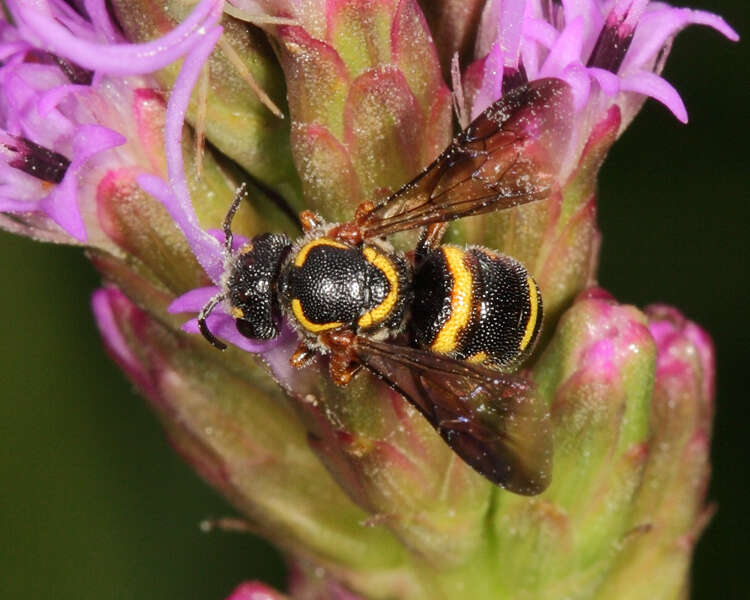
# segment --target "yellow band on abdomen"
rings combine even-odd
[[[519,350],[522,351],[527,347],[531,340],[536,327],[538,316],[538,293],[536,285],[532,277],[527,275],[527,281],[529,294],[530,312],[529,316],[523,336],[519,345]]]
[[[473,278],[471,273],[464,263],[464,250],[449,246],[443,246],[442,250],[447,266],[452,278],[451,297],[451,312],[449,317],[438,333],[430,348],[433,352],[445,354],[452,352],[457,348],[459,335],[468,324],[472,313],[473,287]]]

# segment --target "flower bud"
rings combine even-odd
[[[602,592],[606,597],[651,598],[677,598],[687,594],[689,582],[689,566],[697,539],[713,513],[713,507],[705,505],[706,488],[708,483],[710,442],[714,405],[714,351],[710,338],[701,328],[686,319],[675,309],[661,305],[648,307],[649,329],[657,345],[656,378],[652,403],[649,454],[644,473],[644,484],[640,487],[628,520],[629,532],[621,542],[622,550]]]
[[[595,591],[617,556],[617,547],[630,528],[629,518],[635,496],[643,482],[644,468],[648,455],[649,419],[655,352],[645,316],[633,307],[619,305],[601,292],[593,292],[578,300],[562,318],[552,339],[532,372],[539,394],[548,400],[554,425],[555,454],[551,486],[543,493],[529,501],[504,493],[498,498],[493,523],[497,544],[498,585],[508,597],[525,594],[531,597],[563,597],[586,590]]]
[[[427,26],[415,0],[404,0],[396,3],[377,2],[367,3],[329,2],[324,9],[305,4],[289,6],[289,16],[300,24],[275,27],[272,33],[279,43],[279,55],[286,79],[292,125],[292,149],[308,206],[332,221],[350,218],[359,202],[376,199],[396,190],[433,159],[451,141],[450,94],[441,77],[440,68]]]
[[[92,300],[95,317],[109,353],[146,397],[163,421],[172,444],[200,475],[227,497],[244,516],[252,530],[273,537],[281,546],[297,551],[301,549],[325,563],[329,561],[352,569],[396,566],[402,552],[393,537],[382,527],[365,527],[366,514],[346,497],[308,447],[304,429],[277,387],[271,384],[256,361],[249,354],[236,352],[232,361],[216,361],[215,351],[196,338],[188,339],[160,323],[138,308],[117,288],[109,287],[96,292]]]

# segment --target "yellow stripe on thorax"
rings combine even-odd
[[[345,249],[349,249],[349,246],[332,240],[328,238],[318,238],[310,241],[302,247],[295,258],[294,263],[295,266],[300,267],[304,264],[310,251],[314,248],[320,246],[327,246]]]
[[[464,263],[464,250],[448,246],[443,246],[442,251],[445,258],[447,267],[452,277],[451,300],[451,312],[449,318],[440,330],[431,346],[431,350],[437,353],[448,353],[454,351],[458,345],[458,337],[461,332],[468,324],[472,313],[473,279],[471,272]]]
[[[321,324],[317,324],[310,321],[305,316],[299,299],[294,298],[291,302],[292,311],[296,319],[304,328],[312,333],[318,333],[340,327],[344,324],[340,322],[334,322]]]
[[[389,284],[390,290],[384,300],[374,308],[362,315],[358,321],[358,326],[364,328],[370,327],[387,319],[396,304],[400,290],[399,289],[398,273],[389,259],[384,255],[379,253],[371,247],[364,247],[363,252],[366,259],[374,266],[382,272]]]
[[[536,285],[532,277],[527,275],[528,291],[529,291],[530,313],[527,321],[525,330],[519,346],[519,350],[522,351],[527,347],[531,340],[535,329],[538,317],[538,293]]]

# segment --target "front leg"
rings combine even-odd
[[[295,351],[290,358],[290,364],[295,368],[300,369],[306,367],[312,360],[315,356],[315,351],[309,348],[304,341],[300,341]]]
[[[348,244],[354,246],[360,245],[363,241],[363,235],[361,227],[371,212],[374,210],[375,206],[372,202],[367,201],[361,203],[356,209],[354,217],[351,221],[337,225],[329,231],[328,236],[334,239]]]
[[[330,351],[329,371],[332,379],[337,385],[342,386],[347,385],[362,366],[358,359],[354,350],[354,344],[355,334],[349,330],[340,330],[322,334],[319,339]]]
[[[305,210],[299,213],[299,219],[304,233],[311,231],[323,225],[323,220],[317,214],[309,210]]]

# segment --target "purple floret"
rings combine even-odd
[[[154,41],[137,44],[126,43],[115,31],[109,19],[103,0],[87,1],[85,6],[91,10],[93,23],[84,20],[68,6],[59,0],[50,0],[45,10],[39,3],[26,0],[15,0],[7,3],[23,37],[37,47],[67,58],[83,67],[113,75],[126,75],[150,73],[167,66],[183,56],[197,43],[201,31],[220,16],[223,4],[223,0],[202,0],[182,23],[169,33]]]
[[[94,195],[95,182],[85,180],[98,164],[116,168],[133,164],[127,152],[117,155],[107,151],[127,142],[117,130],[122,126],[122,114],[129,114],[130,107],[113,105],[113,98],[129,98],[129,93],[107,95],[106,90],[112,87],[144,86],[143,79],[126,80],[123,76],[149,73],[170,64],[203,42],[206,33],[221,17],[222,0],[202,0],[185,21],[160,39],[142,44],[128,44],[111,22],[104,0],[84,0],[81,14],[61,0],[10,0],[5,4],[13,18],[14,26],[0,19],[0,208],[0,212],[23,215],[24,220],[51,230],[55,227],[41,222],[40,217],[49,219],[77,242],[87,242],[89,237],[81,207],[81,195],[84,185],[87,198]],[[97,111],[87,109],[98,99],[105,108]]]
[[[224,245],[215,235],[201,227],[193,207],[185,174],[182,152],[182,131],[190,98],[201,71],[222,32],[222,28],[217,26],[205,34],[205,38],[191,50],[185,59],[170,95],[165,124],[165,148],[169,185],[158,177],[151,175],[141,175],[138,179],[139,185],[163,204],[182,231],[197,259],[215,285],[192,290],[175,300],[169,308],[170,313],[197,312],[212,298],[220,293],[227,260]],[[207,319],[208,329],[216,336],[249,352],[258,353],[266,351],[278,343],[278,339],[263,343],[254,342],[243,336],[236,330],[234,318],[227,314],[222,306],[218,306]],[[191,319],[183,325],[182,330],[192,333],[200,333],[197,319]],[[236,238],[234,244],[241,244],[243,240]]]
[[[76,117],[68,104],[63,102],[68,93],[79,91],[80,86],[71,87],[58,66],[26,63],[10,59],[0,70],[0,159],[0,212],[13,213],[41,212],[46,215],[75,240],[85,243],[87,234],[78,203],[79,176],[83,168],[100,153],[124,143],[125,138],[113,130],[96,124],[76,122]],[[21,145],[16,140],[26,140]],[[57,93],[62,88],[65,94]]]
[[[138,182],[144,190],[162,202],[176,223],[183,232],[194,254],[213,282],[220,283],[224,268],[223,245],[200,226],[191,201],[183,163],[181,138],[185,117],[191,94],[203,66],[222,32],[222,28],[217,26],[205,34],[204,39],[193,48],[186,58],[172,90],[168,104],[165,127],[165,149],[169,182],[169,186],[161,179],[152,175],[143,175],[138,178]]]
[[[580,111],[598,103],[599,91],[611,101],[621,105],[626,116],[633,115],[643,96],[652,97],[661,102],[682,122],[687,122],[687,112],[677,91],[660,75],[671,38],[687,25],[700,24],[712,27],[734,42],[739,39],[737,34],[721,17],[707,12],[673,7],[665,4],[646,0],[619,0],[613,3],[600,0],[585,0],[577,2],[550,3],[539,0],[492,0],[484,11],[477,46],[477,54],[485,59],[482,83],[471,114],[476,115],[497,98],[503,76],[511,69],[526,73],[529,80],[546,77],[557,77],[566,80],[573,89],[576,109]],[[498,56],[502,57],[503,70],[498,68]]]

